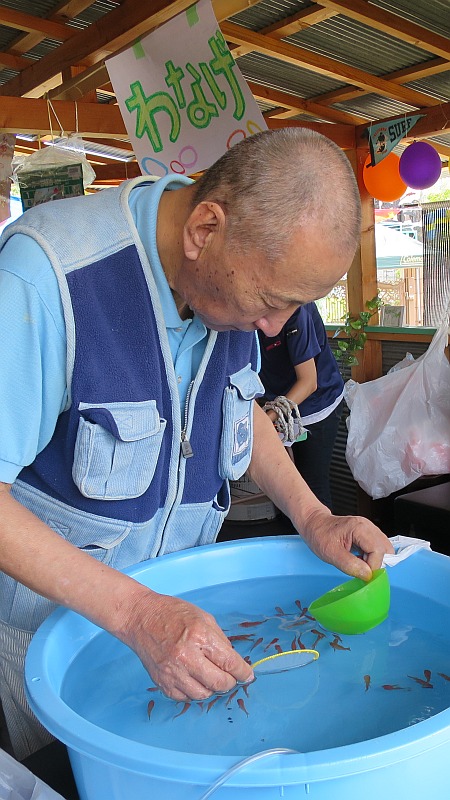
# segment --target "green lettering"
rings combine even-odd
[[[174,90],[176,101],[180,109],[185,108],[186,102],[183,90],[181,86],[181,81],[184,77],[184,73],[181,67],[175,67],[172,61],[166,62],[167,75],[165,79],[166,85]]]
[[[191,124],[198,128],[204,128],[208,126],[212,118],[219,116],[217,108],[213,103],[208,102],[200,84],[201,80],[201,75],[192,64],[188,63],[185,67],[194,79],[191,85],[194,100],[189,103],[187,107],[187,115]]]
[[[146,133],[155,152],[159,152],[164,148],[159,131],[154,118],[158,112],[163,111],[169,115],[171,124],[171,128],[169,138],[171,142],[175,142],[180,134],[181,122],[178,109],[174,101],[168,93],[164,92],[158,92],[148,97],[146,97],[140,82],[138,80],[129,86],[133,94],[124,102],[129,112],[137,111],[137,116],[135,132],[137,137],[140,138]]]
[[[206,81],[216,101],[221,109],[224,110],[227,105],[227,98],[226,93],[221,91],[214,77],[211,72],[209,65],[203,62],[200,62],[199,66]]]
[[[215,57],[209,62],[212,72],[216,75],[222,74],[225,78],[229,85],[235,101],[235,110],[233,115],[238,121],[243,117],[245,110],[245,100],[239,82],[233,72],[233,70],[236,64],[229,50],[225,40],[220,30],[218,30],[215,37],[211,37],[208,42],[210,49]]]

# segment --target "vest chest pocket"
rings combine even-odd
[[[219,455],[219,472],[222,478],[236,480],[246,471],[250,462],[253,442],[253,400],[264,394],[264,387],[257,373],[248,365],[238,372],[231,375],[229,379],[230,385],[225,388],[222,405],[223,419],[223,424]]]
[[[92,499],[111,500],[127,499],[141,496],[149,487],[154,475],[166,426],[166,420],[160,418],[155,400],[135,402],[93,404],[79,403],[80,416],[75,446],[72,476],[75,483],[84,496]]]

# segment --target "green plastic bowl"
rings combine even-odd
[[[356,577],[334,588],[312,602],[309,606],[309,613],[325,628],[333,632],[345,634],[361,634],[377,626],[387,618],[390,605],[390,587],[386,570],[380,569],[374,571],[371,579],[368,583]]]

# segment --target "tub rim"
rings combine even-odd
[[[99,742],[99,727],[82,717],[63,701],[59,692],[65,672],[59,676],[59,684],[55,687],[49,673],[50,633],[57,635],[66,626],[68,617],[76,634],[74,648],[81,638],[83,647],[96,636],[104,634],[103,630],[75,612],[64,608],[58,608],[43,622],[34,636],[28,650],[25,666],[25,686],[27,698],[33,711],[45,727],[71,750],[119,769],[166,779],[169,773],[172,782],[209,784],[246,756],[224,756],[165,749],[127,739],[102,728]],[[283,761],[283,785],[298,785],[342,778],[391,766],[423,754],[450,741],[450,707],[414,725],[371,739],[338,747],[296,754],[286,754],[275,756]],[[128,567],[122,571],[138,580],[151,576],[153,589],[160,591],[153,580],[158,572],[156,584],[164,582],[164,573],[173,570],[174,561],[183,566],[187,578],[192,571],[184,568],[193,557],[198,568],[198,557],[205,559],[206,566],[221,548],[221,568],[227,554],[236,566],[236,551],[244,548],[253,564],[258,550],[271,546],[271,568],[282,558],[284,568],[286,552],[300,553],[307,567],[314,567],[312,574],[343,575],[340,571],[317,558],[297,535],[289,535],[239,540],[204,546],[168,555]],[[410,589],[410,570],[424,572],[426,567],[434,573],[438,567],[450,576],[450,557],[423,550],[395,567],[390,573],[391,585]],[[262,760],[233,778],[229,785],[247,787],[280,786],[280,774],[273,764],[274,755],[269,761]],[[292,558],[282,574],[299,574]],[[233,580],[256,577],[243,574],[233,574]],[[201,583],[202,587],[216,584],[210,571],[211,583]],[[182,587],[177,595],[191,589]],[[184,581],[184,587],[190,584],[190,579]],[[79,649],[71,653],[74,659]],[[198,581],[191,588],[199,588]]]

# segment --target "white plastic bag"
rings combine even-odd
[[[4,750],[0,749],[0,800],[64,800],[63,797],[38,778],[23,765],[8,754]]]
[[[85,155],[83,139],[76,134],[69,137],[63,137],[51,144],[42,147],[28,156],[14,156],[12,163],[14,180],[20,185],[26,184],[26,176],[30,173],[41,173],[46,170],[50,170],[55,167],[81,164],[82,172],[83,188],[89,186],[96,178],[95,172]]]
[[[368,495],[375,499],[381,498],[401,489],[423,475],[450,473],[450,366],[444,351],[448,335],[448,321],[446,320],[437,330],[426,352],[406,366],[379,378],[362,384],[348,381],[344,389],[344,397],[351,411],[347,421],[348,432],[346,458],[355,479]]]

